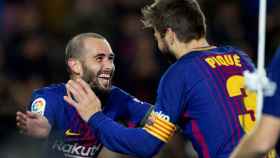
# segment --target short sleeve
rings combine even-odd
[[[51,125],[54,126],[55,118],[56,115],[55,114],[54,105],[55,107],[55,98],[53,94],[49,94],[46,92],[41,91],[39,90],[32,92],[32,95],[30,103],[28,107],[28,110],[32,112],[37,113],[41,115],[46,117]]]
[[[165,119],[173,123],[177,123],[177,120],[181,113],[184,102],[185,96],[184,98],[185,90],[185,83],[184,85],[185,79],[183,71],[184,70],[180,70],[180,66],[178,69],[178,67],[170,70],[163,76],[160,82],[157,93],[157,97],[155,105],[154,113],[155,113]]]

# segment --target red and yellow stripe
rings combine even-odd
[[[173,135],[176,129],[176,126],[172,123],[167,120],[166,120],[155,114],[151,114],[151,115],[148,120],[149,120],[149,122],[145,124],[144,128],[142,128],[152,135],[164,142],[168,142],[169,140]]]

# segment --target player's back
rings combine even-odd
[[[184,68],[184,74],[180,74],[181,78],[185,78],[185,91],[181,118],[179,124],[184,132],[184,134],[192,140],[194,146],[200,157],[209,158],[227,158],[241,137],[252,128],[255,122],[256,94],[245,89],[243,73],[244,70],[253,70],[254,68],[249,58],[244,54],[238,50],[231,47],[219,47],[206,50],[200,50],[189,53],[180,59],[175,66]]]

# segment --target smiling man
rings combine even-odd
[[[63,96],[67,95],[65,84],[56,84],[36,90],[33,93],[29,111],[25,113],[19,112],[17,114],[17,124],[24,134],[39,138],[48,138],[47,149],[43,157],[61,157],[82,158],[97,157],[102,147],[102,145],[91,128],[89,126],[79,115],[75,109],[63,100]],[[140,102],[135,98],[116,87],[112,85],[112,80],[115,69],[114,60],[114,54],[108,42],[103,36],[93,33],[86,33],[75,36],[67,45],[66,50],[66,61],[70,75],[70,78],[74,80],[81,78],[87,82],[92,90],[98,94],[104,106],[99,108],[109,117],[115,120],[123,119],[128,122],[130,126],[138,126],[150,107],[147,103]]]
[[[191,140],[194,148],[200,158],[228,158],[230,154],[241,138],[253,128],[256,121],[254,113],[256,108],[256,94],[245,87],[244,82],[243,70],[253,71],[254,67],[249,57],[242,51],[231,46],[213,46],[208,43],[207,38],[206,19],[196,0],[155,0],[152,4],[145,6],[142,11],[143,15],[143,20],[145,27],[150,28],[154,31],[154,35],[162,55],[177,59],[167,70],[161,78],[158,87],[156,101],[154,105],[154,109],[143,128],[135,128],[131,129],[125,128],[104,115],[102,111],[95,110],[102,105],[94,94],[82,80],[68,82],[66,87],[72,94],[65,97],[65,100],[76,108],[82,118],[89,124],[105,146],[114,151],[124,153],[143,158],[152,157],[157,153],[164,144],[170,140],[176,128],[179,128],[185,138]]]

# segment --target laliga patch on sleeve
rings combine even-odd
[[[34,100],[31,105],[31,112],[38,113],[41,115],[44,115],[45,108],[46,104],[46,102],[44,98],[38,98]]]

